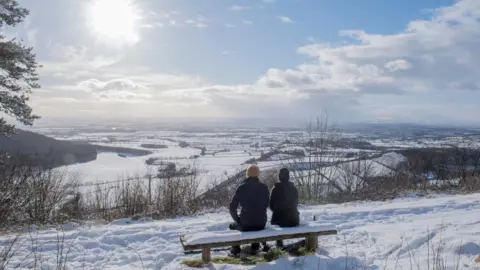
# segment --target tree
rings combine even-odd
[[[14,125],[7,124],[5,120],[1,115],[4,114],[11,116],[21,123],[27,125],[32,125],[35,120],[40,118],[32,113],[32,109],[27,103],[32,89],[40,87],[36,70],[39,66],[36,62],[32,47],[27,47],[19,42],[15,39],[8,40],[3,34],[8,27],[13,27],[24,20],[29,13],[27,9],[21,8],[16,0],[0,0],[0,136],[10,134],[14,132]]]

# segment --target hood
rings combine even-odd
[[[279,173],[279,180],[282,182],[288,182],[289,180],[289,170],[286,168],[282,168]]]

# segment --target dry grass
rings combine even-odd
[[[265,263],[265,259],[261,257],[251,256],[239,258],[232,257],[226,256],[215,256],[217,257],[212,257],[211,261],[216,264],[220,264],[243,265],[252,265],[261,263]],[[183,261],[182,264],[183,264],[189,267],[196,268],[201,268],[205,266],[205,264],[201,258],[195,258],[193,259],[188,259]]]
[[[259,264],[271,262],[279,259],[283,257],[288,257],[289,253],[280,249],[272,248],[267,252],[261,255],[257,256],[236,257],[222,256],[218,256],[212,257],[211,261],[216,264],[222,264],[245,265]],[[201,258],[194,258],[192,259],[187,259],[182,262],[185,265],[195,268],[200,268],[205,266],[205,265]],[[309,251],[305,248],[302,247],[289,254],[294,257],[300,257],[308,255],[315,254],[315,251]]]

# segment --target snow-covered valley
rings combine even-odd
[[[66,178],[58,178],[75,192],[62,195],[56,202],[57,208],[47,209],[43,223],[81,219],[79,223],[66,223],[59,229],[31,227],[18,237],[14,234],[0,236],[0,243],[3,253],[5,269],[188,269],[181,261],[201,256],[184,254],[179,237],[186,234],[225,231],[231,221],[228,211],[219,207],[228,205],[233,189],[245,175],[243,171],[249,163],[257,164],[261,169],[260,179],[267,184],[278,181],[278,168],[285,167],[291,168],[291,179],[299,189],[302,202],[340,202],[369,199],[377,200],[390,198],[415,190],[424,193],[440,191],[436,187],[451,186],[451,191],[480,190],[476,184],[480,157],[475,147],[468,148],[470,158],[453,159],[466,153],[443,145],[457,138],[445,138],[439,149],[401,147],[402,140],[397,140],[394,146],[376,146],[374,140],[347,133],[325,138],[308,136],[303,132],[265,132],[237,131],[204,133],[147,131],[141,132],[71,133],[50,134],[58,139],[99,146],[95,160],[54,168],[67,171]],[[475,260],[480,253],[480,235],[477,228],[480,223],[480,208],[478,194],[449,196],[439,195],[424,197],[411,195],[390,201],[365,202],[300,206],[302,222],[327,223],[337,226],[338,235],[319,237],[320,246],[315,255],[297,258],[284,258],[268,263],[253,265],[211,264],[204,269],[326,269],[480,269]],[[171,167],[185,176],[163,176]],[[25,210],[13,207],[12,220]],[[182,170],[184,166],[194,166],[194,174]],[[29,210],[35,209],[37,199],[33,197]],[[225,255],[227,251],[216,251],[212,255]],[[181,188],[170,189],[176,183],[182,183]],[[141,150],[144,154],[136,154],[128,150]],[[216,208],[213,212],[204,209]],[[431,168],[424,164],[435,164]]]
[[[333,205],[301,206],[301,221],[312,221],[315,215],[318,222],[332,223],[338,227],[338,235],[320,237],[317,254],[298,258],[283,258],[269,263],[252,266],[230,265],[210,265],[204,269],[332,269],[480,269],[480,265],[475,263],[475,259],[480,253],[480,198],[478,194],[452,196],[438,195],[427,197],[409,196],[391,201],[379,202],[359,202]],[[185,258],[199,257],[200,255],[184,255],[179,239],[181,235],[198,232],[226,230],[231,220],[226,210],[218,210],[218,212],[159,221],[147,220],[133,221],[129,219],[117,220],[108,224],[100,224],[92,223],[85,225],[66,224],[61,231],[52,229],[23,233],[17,240],[13,249],[14,253],[6,269],[29,269],[35,260],[43,265],[43,269],[55,269],[60,258],[69,269],[188,269],[181,263]],[[0,239],[3,246],[16,235],[3,235]],[[212,256],[225,254],[227,252],[213,252]]]

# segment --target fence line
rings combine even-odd
[[[76,184],[72,184],[66,185],[71,188],[92,187],[100,186],[105,185],[121,183],[135,181],[141,181],[156,180],[169,179],[177,177],[192,176],[190,175],[179,175],[163,177],[159,177],[158,175],[152,174],[146,174],[142,176],[129,177],[117,180],[91,183]],[[228,182],[228,180],[232,178],[236,178],[240,175],[245,173],[246,169],[240,169],[239,172],[235,173],[228,177],[228,179],[223,182]],[[280,163],[278,164],[270,164],[261,167],[264,169],[268,169],[276,167],[285,166],[285,164]],[[297,163],[292,163],[295,164]],[[287,164],[290,165],[292,164]],[[327,167],[329,166],[324,166]]]
[[[170,179],[178,177],[185,177],[192,176],[191,174],[183,175],[164,176],[160,176],[157,174],[146,174],[142,176],[137,176],[124,178],[118,180],[89,183],[75,184],[68,184],[67,187],[70,188],[78,188],[93,187],[104,186],[114,184],[119,184],[128,182],[137,181],[141,182],[148,181]],[[218,183],[217,187],[221,187],[232,183],[232,180],[236,180],[240,177],[245,173],[245,169],[240,169],[239,171],[227,177],[225,181]],[[269,164],[261,167],[264,169],[271,169],[271,168],[298,164],[305,163],[301,162],[285,163],[281,162],[277,164]],[[351,162],[357,160],[349,160],[347,161],[343,161],[325,166],[320,166],[320,168],[316,167],[311,169],[314,171],[317,169],[328,167],[333,167],[338,165],[342,163]],[[113,187],[109,187],[105,189],[100,189],[100,191],[104,191],[109,190],[113,188],[118,188],[121,186],[119,185]],[[85,194],[94,193],[92,192],[82,192]],[[195,177],[199,176],[195,171]],[[377,162],[378,163],[388,168],[388,167],[384,165]]]
[[[142,176],[130,177],[118,180],[99,182],[83,184],[67,184],[66,186],[71,188],[88,187],[93,187],[106,185],[113,184],[128,182],[136,181],[140,181],[159,180],[170,179],[180,177],[185,177],[192,176],[192,174],[178,175],[160,177],[157,175],[147,175],[149,174]]]

